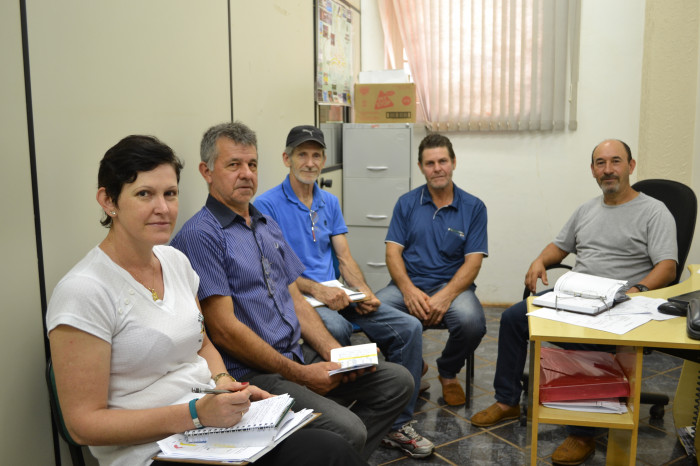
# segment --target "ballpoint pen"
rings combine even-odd
[[[220,389],[210,389],[196,388],[192,388],[192,392],[194,393],[213,394],[221,394],[234,393],[234,392],[230,390]]]

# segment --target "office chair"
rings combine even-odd
[[[636,182],[631,188],[663,202],[672,214],[676,222],[678,253],[678,260],[675,280],[668,285],[678,284],[686,262],[693,238],[697,214],[697,199],[692,189],[685,185],[676,181],[659,179],[649,179]]]
[[[675,219],[678,254],[678,259],[675,279],[668,286],[677,284],[684,269],[685,263],[692,243],[697,215],[697,199],[692,189],[684,184],[672,180],[654,179],[649,179],[636,182],[632,188],[664,203]],[[668,395],[642,392],[640,398],[640,403],[651,404],[650,413],[652,418],[664,418],[664,406],[668,405],[669,399]],[[522,412],[526,412],[527,406],[528,374],[524,373],[522,381],[523,385],[524,399]],[[566,264],[556,264],[546,269],[561,267],[572,269]],[[527,298],[531,293],[526,287],[522,299]],[[521,417],[521,425],[525,425],[526,421],[526,415]],[[645,354],[649,354],[653,349],[645,348]]]
[[[697,215],[697,199],[692,189],[685,185],[676,181],[659,179],[649,179],[636,182],[631,188],[663,202],[674,217],[676,224],[678,259],[675,279],[668,285],[675,285],[680,281],[680,277],[684,270],[685,263],[692,243]],[[653,418],[662,418],[664,414],[664,408],[669,402],[669,397],[664,394],[641,392],[640,402],[644,404],[651,404],[650,413]],[[649,354],[653,349],[645,347],[645,354]]]
[[[51,359],[49,358],[47,362],[46,374],[46,380],[49,392],[49,399],[53,422],[59,434],[68,445],[73,465],[76,466],[85,466],[85,462],[82,450],[82,446],[73,440],[65,425],[60,406],[56,389],[55,379]]]

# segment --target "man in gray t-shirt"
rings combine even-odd
[[[531,264],[525,278],[525,285],[534,293],[538,279],[549,286],[545,267],[559,263],[570,253],[576,254],[575,271],[593,275],[626,280],[632,285],[628,292],[637,292],[664,287],[676,278],[677,252],[675,221],[663,203],[631,188],[629,178],[636,165],[628,146],[620,140],[606,140],[595,146],[592,156],[591,170],[604,195],[589,201],[578,208],[553,242],[549,244]],[[526,301],[510,306],[502,315],[499,332],[497,365],[494,381],[496,403],[471,417],[472,424],[481,427],[491,426],[503,420],[517,418],[520,413],[521,380],[527,356],[527,345],[529,334]],[[552,455],[552,462],[570,465],[580,464],[595,451],[592,428],[569,427],[569,436]]]

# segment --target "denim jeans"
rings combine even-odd
[[[499,332],[497,363],[494,379],[495,398],[499,402],[511,406],[519,405],[522,389],[522,378],[527,357],[529,336],[529,330],[527,314],[527,302],[523,300],[506,309],[501,316]],[[614,347],[607,345],[598,345],[574,343],[557,343],[564,349],[577,350],[614,351]],[[568,435],[594,436],[595,429],[591,427],[577,426],[567,426]],[[552,290],[546,290],[536,294],[540,295]]]
[[[474,292],[475,286],[473,285],[456,297],[443,317],[442,326],[448,330],[449,336],[441,356],[437,359],[438,371],[443,378],[455,378],[464,365],[467,355],[475,351],[486,332],[484,311]],[[392,283],[375,294],[382,302],[409,314],[400,289]],[[446,283],[425,293],[431,296],[444,287]]]
[[[333,311],[326,307],[320,307],[316,308],[330,333],[344,346],[350,345],[350,337],[352,333],[352,323],[357,324],[365,333],[369,339],[377,344],[387,361],[395,363],[405,367],[412,375],[414,382],[414,388],[412,396],[408,404],[395,421],[392,430],[396,430],[412,419],[420,385],[420,381],[422,374],[422,327],[419,321],[414,317],[406,314],[382,302],[378,309],[371,313],[362,315],[357,312],[354,303],[341,311]]]

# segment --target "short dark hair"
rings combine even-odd
[[[254,147],[257,152],[257,140],[256,133],[240,121],[222,123],[211,127],[204,134],[200,146],[200,159],[205,162],[209,170],[213,170],[215,161],[218,156],[216,144],[220,137],[225,137],[237,144]]]
[[[620,143],[624,148],[627,154],[628,158],[628,164],[632,159],[632,155],[630,147],[623,141],[618,139],[608,139],[606,140],[601,142],[595,146],[591,154],[591,163],[595,162],[594,161],[594,154],[599,145],[607,141],[616,141]]]
[[[455,153],[452,146],[451,142],[446,136],[436,133],[430,133],[422,140],[419,146],[418,159],[419,164],[422,164],[422,155],[424,150],[432,148],[443,147],[447,148],[451,159],[453,162],[455,159]]]
[[[118,199],[124,185],[135,181],[139,173],[150,171],[161,165],[168,164],[174,168],[178,183],[180,178],[180,172],[183,167],[183,162],[177,157],[172,149],[154,136],[131,135],[122,139],[108,150],[100,162],[98,174],[98,188],[104,188],[107,196],[114,204],[118,206]],[[104,227],[110,227],[113,219],[107,214],[100,222]]]

